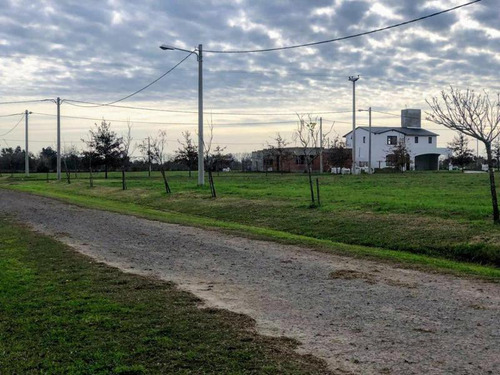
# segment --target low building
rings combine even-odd
[[[416,170],[435,170],[439,169],[439,156],[449,154],[446,148],[437,148],[437,138],[439,135],[421,127],[421,109],[406,109],[401,111],[401,127],[371,126],[371,139],[371,169],[380,168],[392,167],[391,158],[395,146],[403,142],[408,151],[410,162],[407,169]],[[356,128],[355,132],[356,144],[356,163],[358,167],[368,167],[369,161],[369,127],[364,126]],[[346,142],[346,146],[352,150],[353,138],[353,133],[352,131],[344,135]]]
[[[260,172],[264,171],[273,172],[307,172],[306,156],[312,159],[312,172],[320,172],[320,148],[318,147],[305,150],[301,147],[287,147],[278,151],[278,150],[270,148],[252,152],[252,171]],[[323,171],[329,171],[329,150],[323,149]]]

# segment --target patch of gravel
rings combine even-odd
[[[130,272],[153,276],[177,283],[182,289],[190,291],[205,301],[206,306],[226,309],[248,315],[256,320],[259,332],[270,335],[293,337],[301,342],[300,352],[314,355],[326,360],[333,371],[343,374],[500,374],[500,285],[477,280],[404,269],[372,261],[322,253],[298,247],[237,237],[218,232],[157,222],[108,212],[81,208],[46,198],[0,189],[0,212],[12,215],[39,231],[56,237],[61,241],[98,260]]]

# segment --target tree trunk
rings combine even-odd
[[[311,168],[308,164],[307,168],[309,181],[310,188],[311,198],[312,205],[315,205],[314,189],[312,177],[311,170]]]
[[[71,182],[71,178],[70,171],[68,169],[67,163],[65,158],[64,160],[63,158],[65,169],[67,179],[67,183],[70,184]]]
[[[169,194],[171,193],[171,191],[166,175],[165,171],[162,166],[160,170],[163,178],[163,179],[165,187],[166,193]]]
[[[490,182],[490,188],[492,200],[493,216],[493,220],[495,224],[500,224],[500,216],[497,197],[494,172],[492,152],[491,147],[491,143],[485,142],[484,141],[486,149],[488,162],[488,167]]]
[[[92,165],[90,160],[89,165],[89,184],[90,188],[93,188],[93,178]]]
[[[213,178],[212,171],[210,168],[208,172],[209,176],[209,183],[211,191],[211,194],[212,198],[216,198],[216,192],[214,183]]]
[[[127,190],[126,180],[125,169],[126,168],[122,167],[122,190]]]
[[[108,177],[108,166],[106,162],[105,167],[105,179],[109,178]]]

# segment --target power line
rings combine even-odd
[[[23,112],[22,116],[16,124],[9,130],[6,133],[0,134],[0,137],[2,137],[12,132],[21,122],[24,118],[24,114]]]
[[[0,105],[5,104],[14,104],[31,103],[44,102],[49,101],[53,101],[53,99],[40,99],[38,100],[32,100],[16,101],[4,102],[0,102]]]
[[[21,115],[24,113],[16,113],[14,114],[0,115],[0,118],[11,117],[19,115]]]
[[[186,56],[175,65],[167,71],[157,78],[145,86],[134,92],[124,97],[114,101],[108,103],[89,106],[86,107],[90,107],[88,108],[95,107],[108,106],[125,100],[145,90],[163,78],[170,73],[185,61],[189,57],[195,52],[193,51]]]
[[[252,53],[256,53],[276,51],[293,49],[318,45],[340,41],[359,37],[372,34],[391,29],[417,22],[462,8],[481,1],[483,0],[475,0],[470,2],[450,8],[424,16],[388,26],[365,32],[350,35],[332,39],[295,45],[263,49],[243,50],[204,50],[205,53],[232,54]]]
[[[79,105],[74,103],[91,104],[97,106],[107,106],[117,108],[151,111],[164,112],[181,113],[198,114],[198,112],[196,111],[178,110],[162,109],[146,107],[129,106],[117,105],[110,104],[76,100],[65,99],[65,102],[70,105],[85,108],[90,108],[92,107]],[[204,112],[204,114],[211,115],[250,116],[286,116],[291,115],[295,116],[299,113],[324,114],[350,113],[350,111],[324,111],[320,112],[312,111],[303,111],[280,113],[248,113],[226,112]]]
[[[146,121],[124,120],[110,119],[106,120],[110,122],[129,123],[145,124],[168,125],[184,125],[193,126],[198,125],[197,123],[177,122],[164,122]],[[258,125],[277,124],[296,123],[292,119],[287,121],[273,121],[251,122],[240,122],[220,123],[215,124],[219,126],[236,125]],[[81,117],[77,116],[61,115],[60,117],[64,118],[77,119],[98,121],[102,121],[104,118]],[[37,112],[32,112],[31,114],[54,117],[58,116],[54,114],[41,113]]]

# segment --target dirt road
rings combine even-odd
[[[93,258],[128,271],[155,276],[172,281],[203,299],[209,305],[247,314],[256,320],[258,329],[265,334],[290,336],[302,342],[300,351],[313,354],[326,360],[334,371],[343,374],[500,374],[500,285],[450,276],[413,271],[375,262],[331,255],[291,246],[230,236],[217,232],[156,222],[103,211],[84,209],[48,199],[0,189],[0,212],[10,214],[40,231],[54,236]]]

